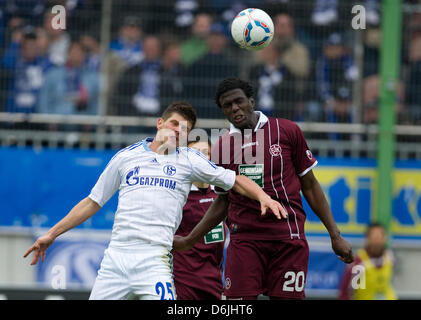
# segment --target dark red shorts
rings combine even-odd
[[[257,296],[261,294],[275,297],[286,298],[301,299],[305,298],[305,294],[304,290],[308,267],[309,251],[308,242],[304,239],[266,241],[254,240],[254,241],[235,239],[231,239],[227,251],[227,257],[225,271],[225,282],[224,295],[228,298],[236,298]]]
[[[210,292],[189,286],[177,281],[178,280],[174,279],[174,283],[176,290],[177,300],[221,300],[221,295],[216,296]]]

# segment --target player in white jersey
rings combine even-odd
[[[95,214],[112,196],[115,192],[119,191],[118,207],[116,212],[110,243],[106,251],[89,299],[176,299],[172,276],[171,250],[174,236],[182,217],[182,209],[185,203],[193,181],[202,181],[228,190],[232,188],[241,194],[260,201],[263,215],[269,209],[279,218],[286,217],[286,213],[278,202],[274,201],[254,182],[243,176],[236,176],[235,172],[215,165],[199,152],[179,145],[194,126],[196,121],[195,111],[188,103],[178,102],[170,105],[157,121],[157,135],[153,138],[147,138],[120,151],[112,158],[98,180],[88,197],[79,202],[67,215],[29,248],[24,257],[34,252],[31,264],[36,264],[40,258],[44,261],[47,248],[52,244],[56,237],[80,224]]]

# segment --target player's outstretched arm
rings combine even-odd
[[[88,197],[81,201],[60,221],[53,227],[44,235],[38,238],[35,242],[27,251],[24,255],[24,259],[32,252],[34,252],[32,260],[30,265],[35,265],[38,261],[40,257],[44,262],[47,248],[51,245],[58,236],[75,227],[79,225],[91,217],[100,209],[99,205]]]
[[[244,176],[238,175],[237,174],[235,183],[233,189],[234,190],[244,196],[251,198],[251,199],[259,201],[261,205],[261,214],[264,216],[269,208],[275,216],[279,219],[283,218],[287,218],[288,215],[286,211],[278,201],[274,200],[268,195],[263,191],[263,189],[252,180]]]
[[[312,209],[322,222],[328,231],[331,238],[332,248],[335,253],[344,263],[352,263],[354,259],[351,246],[341,235],[339,229],[336,224],[329,206],[322,189],[319,183],[311,170],[301,178],[301,186],[303,194]]]
[[[193,229],[188,236],[183,237],[176,235],[173,242],[173,249],[176,251],[182,251],[191,249],[195,244],[224,219],[227,215],[228,203],[229,205],[228,195],[218,195],[218,196],[209,208],[204,216],[201,220]]]

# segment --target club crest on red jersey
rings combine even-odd
[[[309,159],[312,160],[313,156],[311,151],[310,150],[306,150],[306,154]]]
[[[225,280],[225,289],[228,289],[226,290],[230,289],[231,285],[231,281],[229,277],[228,276]]]
[[[282,150],[281,146],[278,145],[278,144],[274,144],[270,146],[269,151],[272,156],[275,157],[279,156],[281,154]]]

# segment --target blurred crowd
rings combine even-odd
[[[97,0],[0,0],[0,112],[13,112],[60,114],[97,114],[143,116],[156,116],[173,100],[189,100],[202,118],[223,118],[213,99],[216,86],[221,79],[231,76],[242,77],[252,82],[256,91],[257,108],[269,115],[282,117],[297,121],[348,123],[359,121],[366,123],[377,123],[379,100],[379,50],[381,38],[380,23],[381,11],[380,0],[358,0],[366,9],[366,30],[360,30],[363,50],[362,60],[355,57],[356,32],[351,27],[353,1],[325,0],[239,0],[112,1],[111,11],[103,10],[104,2]],[[414,13],[404,20],[401,79],[396,107],[399,122],[403,124],[421,124],[421,13]],[[261,8],[270,14],[276,27],[272,45],[258,52],[250,52],[238,48],[230,37],[230,23],[237,13],[247,7]],[[66,8],[66,29],[54,28],[52,21],[56,15],[51,8],[58,3]],[[104,17],[110,18],[110,31],[101,29]],[[420,0],[405,0],[405,4],[421,6]],[[108,36],[109,40],[106,44],[103,39]],[[355,110],[361,110],[357,116]]]

